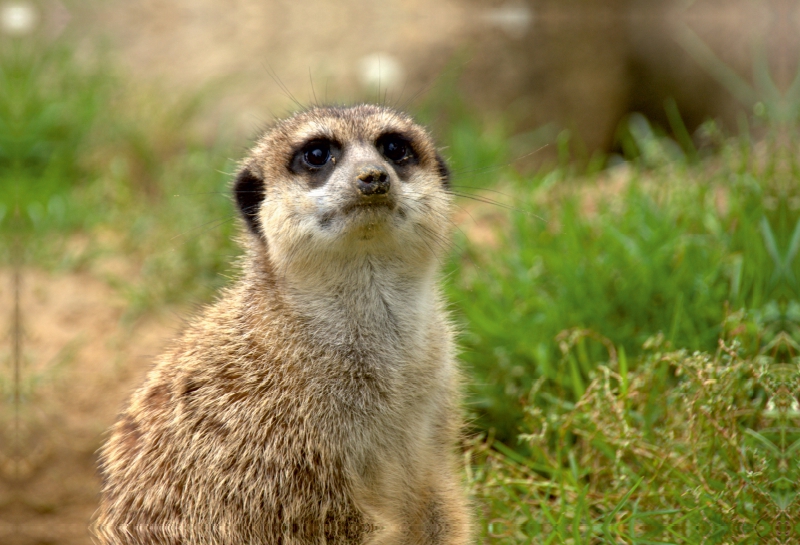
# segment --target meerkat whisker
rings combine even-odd
[[[238,214],[232,214],[223,218],[217,218],[193,227],[170,238],[171,241],[189,236],[198,236],[232,221],[236,220]]]
[[[516,212],[531,216],[543,221],[547,221],[541,217],[528,210],[525,210],[515,207],[481,196],[466,194],[453,191],[453,195],[463,198],[472,200],[486,204],[488,204],[502,208],[507,210]]]

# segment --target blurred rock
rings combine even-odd
[[[800,46],[800,8],[792,0],[698,0],[693,2],[638,0],[529,0],[533,24],[525,35],[514,37],[486,26],[469,41],[479,44],[461,82],[472,103],[506,111],[521,131],[551,123],[552,132],[568,127],[584,151],[613,149],[618,125],[627,113],[639,112],[668,131],[671,127],[664,106],[671,97],[691,133],[707,118],[717,118],[728,131],[737,131],[737,115],[751,112],[755,102],[777,99],[767,80],[755,84],[753,74],[760,70],[784,94],[797,74]]]

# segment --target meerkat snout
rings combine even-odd
[[[358,169],[358,173],[356,177],[357,181],[357,186],[359,190],[364,196],[381,195],[387,194],[391,186],[388,173],[384,167],[379,165],[365,165]]]
[[[102,498],[93,530],[102,545],[187,544],[240,545],[359,545],[465,545],[471,542],[469,505],[461,484],[456,448],[461,430],[460,381],[452,329],[436,279],[452,226],[448,170],[428,132],[405,114],[381,106],[363,105],[347,108],[312,108],[279,122],[261,138],[240,167],[232,188],[243,221],[245,250],[240,278],[190,324],[157,363],[119,418],[100,454]]]

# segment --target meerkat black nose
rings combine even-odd
[[[376,165],[369,165],[361,168],[358,172],[356,178],[359,191],[366,196],[387,194],[390,188],[390,182],[388,173],[384,167]]]

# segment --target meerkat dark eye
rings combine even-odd
[[[381,153],[389,160],[397,163],[402,161],[410,155],[411,151],[410,145],[406,139],[399,135],[393,134],[389,134],[380,138],[378,144]]]
[[[307,144],[303,151],[303,159],[308,166],[312,168],[319,168],[327,164],[331,157],[331,146],[329,142],[325,141],[316,141]]]

